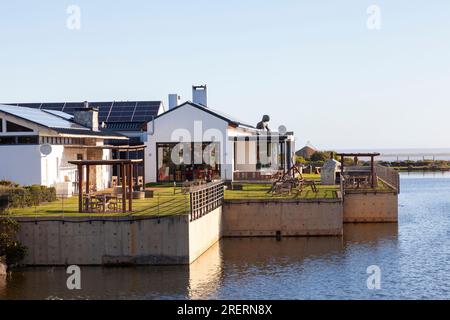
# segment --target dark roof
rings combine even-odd
[[[143,129],[145,129],[142,122],[105,122],[105,127],[102,128],[102,130],[107,131],[139,131]]]
[[[159,114],[158,112],[162,102],[158,101],[111,101],[109,102],[89,102],[89,107],[94,107],[99,109],[99,122],[135,122],[146,123],[150,121]],[[84,102],[59,102],[55,103],[8,103],[5,105],[9,105],[25,107],[37,109],[43,109],[61,111],[73,115],[75,110],[84,107]]]
[[[208,113],[225,121],[234,126],[242,126],[250,128],[255,129],[255,127],[251,125],[245,123],[233,117],[221,112],[199,104],[188,101],[184,103],[165,112],[155,117],[155,119],[163,116],[182,107],[186,105],[189,105],[196,108]]]

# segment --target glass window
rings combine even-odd
[[[33,130],[31,129],[20,125],[9,121],[7,121],[6,124],[6,131],[9,132],[33,132]]]
[[[14,136],[0,136],[0,145],[7,145],[16,144],[16,137]]]
[[[38,136],[18,136],[18,144],[38,144],[39,138]]]
[[[183,143],[179,144],[175,143],[157,144],[157,171],[158,181],[163,182],[176,181],[180,182],[188,180],[208,180],[220,178],[220,144],[207,142],[205,143]]]

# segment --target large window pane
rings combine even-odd
[[[9,132],[32,132],[33,130],[31,129],[20,125],[9,121],[7,121],[6,127],[6,131]]]

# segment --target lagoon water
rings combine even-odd
[[[278,242],[272,238],[238,239],[224,239],[190,266],[119,268],[81,267],[81,290],[69,291],[66,286],[67,275],[64,268],[28,268],[16,271],[5,280],[0,280],[0,299],[450,299],[450,173],[411,173],[402,175],[402,192],[399,199],[399,224],[350,224],[345,226],[344,237],[306,238],[286,238]],[[378,265],[381,270],[381,290],[369,290],[367,286],[367,266]]]

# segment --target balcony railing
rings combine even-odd
[[[397,193],[400,193],[400,176],[398,171],[391,168],[379,165],[375,165],[375,171],[378,178],[397,191]]]
[[[222,205],[224,197],[224,185],[222,181],[198,186],[191,187],[190,192],[190,206],[191,210],[190,219],[191,222],[196,220],[202,217],[211,212]]]

